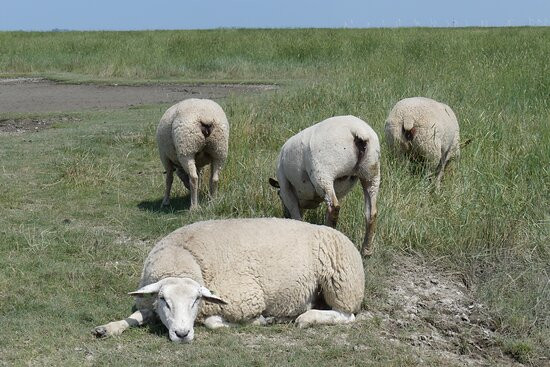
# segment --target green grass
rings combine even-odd
[[[288,137],[315,122],[337,114],[354,114],[368,121],[382,138],[382,182],[375,258],[367,262],[368,274],[382,276],[394,252],[423,256],[447,271],[460,274],[479,302],[486,304],[501,339],[502,350],[522,363],[542,363],[550,350],[550,294],[548,274],[550,263],[550,28],[504,28],[490,29],[259,30],[127,32],[0,33],[0,75],[47,75],[69,80],[121,80],[131,83],[150,80],[279,81],[285,85],[277,92],[255,96],[234,96],[220,101],[231,123],[230,154],[220,182],[220,194],[212,203],[202,196],[200,210],[189,214],[187,192],[178,181],[171,210],[159,211],[164,182],[153,133],[166,105],[93,112],[75,112],[81,122],[58,122],[50,129],[30,134],[0,136],[0,363],[13,364],[146,364],[185,361],[199,365],[320,365],[336,364],[411,365],[421,364],[409,347],[395,351],[374,336],[375,324],[300,331],[288,326],[261,329],[249,327],[217,334],[198,327],[196,342],[189,346],[170,344],[162,328],[131,330],[119,338],[97,341],[88,333],[93,326],[128,315],[133,300],[124,294],[137,285],[143,260],[154,242],[181,225],[210,218],[282,216],[277,194],[267,185],[267,178],[273,176],[278,149]],[[383,135],[384,119],[394,103],[405,96],[428,96],[449,103],[459,118],[462,137],[473,139],[444,177],[441,193],[434,193],[425,174],[415,174],[415,167],[387,153]],[[338,228],[358,244],[363,237],[362,191],[357,187],[344,201]],[[384,285],[371,277],[367,284],[366,308],[375,306]],[[307,214],[307,220],[322,222],[321,210]],[[425,363],[435,365],[443,363],[436,358]],[[352,345],[365,346],[355,352]]]

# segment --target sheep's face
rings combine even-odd
[[[183,342],[188,343],[192,341],[194,337],[194,323],[203,300],[221,304],[227,303],[220,298],[213,295],[207,288],[188,278],[166,278],[158,282],[148,285],[135,292],[129,293],[138,296],[143,296],[149,294],[156,296],[155,306],[155,310],[162,322],[168,329],[170,340],[177,342]]]

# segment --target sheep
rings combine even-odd
[[[327,205],[325,225],[336,227],[340,206],[339,201],[350,191],[358,180],[361,182],[364,196],[365,216],[365,235],[362,247],[362,256],[371,256],[374,250],[373,239],[377,214],[376,202],[380,183],[380,146],[377,134],[366,122],[354,116],[338,116],[329,118],[303,130],[286,141],[279,154],[277,169],[277,180],[270,178],[270,184],[279,189],[279,195],[282,201],[285,217],[301,220],[303,209],[314,209],[324,200]]]
[[[413,97],[399,100],[390,112],[385,125],[385,135],[389,147],[395,151],[404,153],[414,159],[420,158],[426,162],[431,168],[435,168],[435,185],[438,190],[448,160],[458,158],[460,154],[459,137],[459,126],[456,116],[450,107],[435,100],[423,97]]]
[[[177,342],[192,342],[195,320],[212,329],[250,322],[265,324],[269,321],[284,322],[294,319],[297,326],[306,327],[315,324],[333,324],[353,322],[364,297],[365,276],[361,257],[351,241],[335,229],[288,219],[272,218],[253,218],[203,221],[182,227],[159,241],[150,252],[144,264],[139,289],[128,294],[136,296],[136,312],[127,318],[96,327],[92,332],[98,337],[118,335],[131,326],[143,325],[153,319],[155,312],[167,328],[170,340]],[[312,309],[319,305],[325,309]]]
[[[157,141],[160,158],[166,172],[165,191],[162,206],[169,205],[174,170],[190,192],[191,200],[190,210],[198,207],[198,199],[199,177],[201,168],[211,163],[210,188],[211,197],[216,195],[219,178],[219,174],[225,162],[228,153],[229,123],[223,110],[216,102],[206,99],[187,99],[176,104],[169,108],[162,117],[157,128]]]

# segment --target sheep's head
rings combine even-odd
[[[188,343],[192,341],[194,337],[194,331],[193,326],[202,301],[206,301],[221,304],[227,304],[224,300],[212,294],[210,290],[191,279],[187,278],[181,278],[169,277],[152,284],[147,285],[134,292],[128,293],[137,297],[152,296],[156,297],[155,306],[155,310],[162,322],[168,328],[170,340],[177,342],[184,342]]]
[[[284,204],[284,202],[281,195],[280,185],[278,181],[277,180],[273,178],[269,178],[269,184],[273,187],[277,189],[277,193],[282,202],[284,215],[285,218],[290,218],[291,216],[289,211]]]

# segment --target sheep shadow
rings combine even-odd
[[[326,209],[326,204],[321,204],[320,206],[315,209],[313,209],[305,210],[303,214],[303,220],[309,223],[321,225],[325,225],[326,213],[327,207]]]
[[[184,196],[172,197],[170,201],[170,205],[166,206],[161,206],[163,198],[151,201],[145,201],[139,202],[137,206],[140,210],[152,212],[157,213],[170,213],[182,211],[189,210],[191,203],[191,198],[189,193]]]
[[[147,323],[148,332],[151,334],[161,337],[165,337],[168,338],[168,331],[166,327],[160,320],[158,317],[154,317],[151,321]]]

